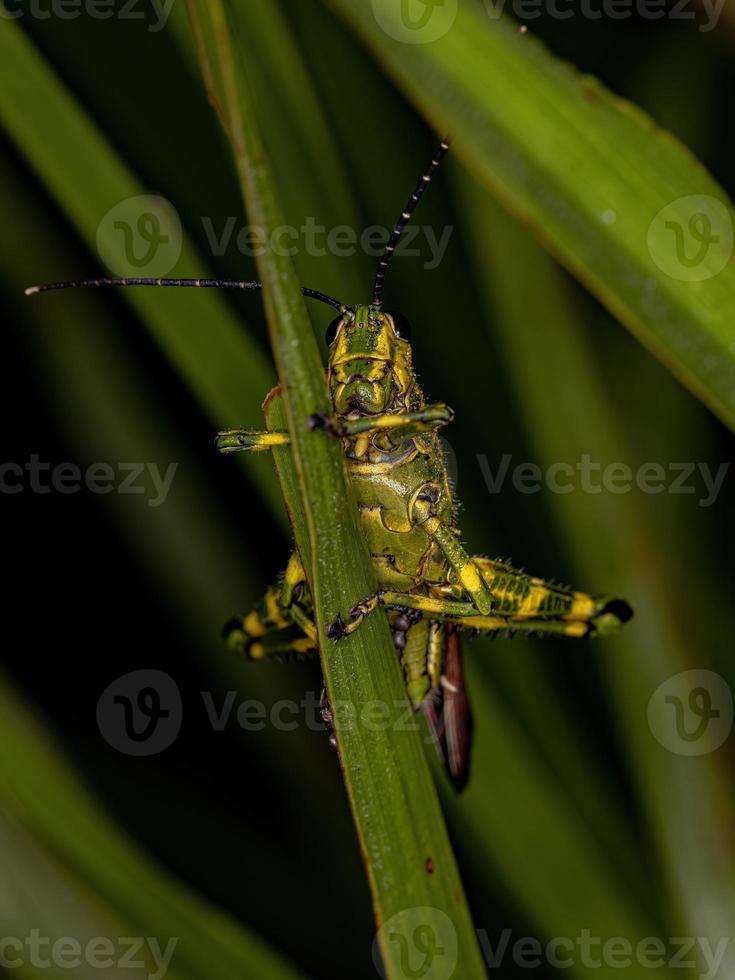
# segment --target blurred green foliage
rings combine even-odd
[[[204,93],[184,9],[177,3],[162,31],[149,30],[154,20],[36,17],[0,22],[0,49],[7,72],[0,113],[6,131],[0,185],[0,266],[7,323],[6,460],[24,464],[34,452],[47,462],[146,461],[179,465],[165,505],[148,508],[146,495],[23,493],[2,496],[12,562],[7,597],[10,619],[0,712],[4,788],[0,796],[3,936],[43,929],[53,936],[179,935],[170,977],[374,976],[369,897],[336,762],[319,731],[211,725],[201,691],[219,708],[230,690],[270,706],[321,688],[314,667],[231,664],[217,641],[222,621],[253,603],[286,561],[289,540],[270,461],[217,458],[210,437],[218,425],[259,424],[259,402],[275,380],[259,296],[167,291],[52,295],[30,302],[21,295],[27,284],[103,273],[96,233],[108,209],[137,192],[160,193],[174,205],[186,234],[175,275],[253,276],[254,260],[236,248],[236,233],[246,224],[230,152]],[[715,752],[687,758],[662,746],[648,724],[647,703],[663,680],[686,668],[713,671],[734,687],[730,582],[733,487],[729,471],[712,506],[700,479],[694,493],[520,493],[509,481],[491,494],[478,456],[495,472],[503,454],[543,466],[590,457],[601,464],[730,463],[733,436],[499,207],[486,185],[493,161],[465,172],[466,137],[423,202],[416,224],[452,234],[435,269],[424,237],[420,255],[395,260],[387,300],[410,315],[423,387],[458,412],[447,436],[456,459],[463,531],[472,548],[595,591],[624,592],[637,616],[612,643],[470,642],[466,653],[477,731],[473,778],[464,796],[444,803],[476,925],[495,946],[504,929],[545,942],[582,933],[637,942],[646,937],[728,937],[735,895],[732,848],[732,736]],[[396,45],[373,29],[364,48],[334,14],[341,1],[271,0],[232,7],[237,44],[253,86],[288,224],[357,228],[392,223],[435,143],[413,103],[436,123],[447,89],[438,69],[396,85],[387,74]],[[732,191],[733,151],[726,139],[734,41],[727,18],[707,33],[690,21],[554,19],[546,14],[528,26],[558,54],[644,109],[689,146],[724,188]],[[185,707],[181,735],[166,752],[144,758],[125,756],[104,741],[94,717],[98,696],[116,677],[139,668],[160,668],[177,680]],[[352,300],[368,293],[373,257],[302,249],[294,258],[304,283]],[[212,245],[231,219],[236,231],[222,255]],[[697,294],[674,284],[682,303],[698,317]],[[430,45],[406,55],[405,64],[430,64]],[[331,315],[318,307],[311,314],[319,338]],[[507,953],[501,975],[525,975]],[[733,949],[727,949],[719,977],[731,977]],[[578,958],[570,975],[589,976]],[[625,975],[649,975],[638,962]],[[684,975],[705,974],[701,960]]]

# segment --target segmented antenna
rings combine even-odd
[[[404,210],[394,227],[379,263],[373,287],[373,306],[382,307],[382,296],[385,277],[390,262],[401,234],[409,221],[427,186],[449,148],[449,139],[445,137],[440,144],[429,166],[419,181]]]
[[[234,288],[248,290],[262,290],[262,283],[257,281],[237,280],[203,279],[139,278],[100,278],[47,284],[31,287],[25,290],[25,294],[29,296],[48,291],[71,288],[100,288],[122,286],[186,287],[205,288]],[[317,290],[301,287],[303,295],[331,306],[342,313],[350,311],[351,307]]]

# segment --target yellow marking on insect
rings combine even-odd
[[[277,626],[281,627],[289,625],[283,616],[280,608],[277,603],[275,595],[271,588],[266,592],[265,600],[267,616],[268,620]]]
[[[463,617],[458,621],[463,628],[476,629],[486,631],[512,629],[512,621],[501,617],[481,616],[471,616],[467,617]]]
[[[368,372],[367,379],[371,382],[378,382],[386,375],[386,366],[389,362],[386,361],[376,360]]]
[[[377,463],[369,462],[355,462],[348,459],[348,466],[349,472],[359,476],[360,475],[364,476],[383,475],[389,474],[397,467],[394,462]]]
[[[536,616],[544,600],[551,594],[551,590],[546,586],[542,584],[536,584],[531,586],[528,594],[521,600],[518,610],[513,614],[519,617]]]
[[[464,588],[471,594],[479,592],[482,586],[482,581],[479,573],[475,565],[470,561],[465,564],[459,571],[459,579]]]
[[[445,600],[441,599],[434,599],[424,596],[411,596],[410,608],[415,608],[427,613],[433,613],[440,615],[444,613],[446,604]]]
[[[264,658],[265,653],[265,649],[263,643],[256,642],[251,645],[248,652],[251,659],[255,660],[259,660]]]
[[[264,448],[269,448],[275,446],[280,446],[289,444],[290,439],[288,433],[284,432],[274,432],[276,431],[264,433],[259,440],[258,445]]]
[[[586,623],[582,622],[569,622],[564,629],[564,635],[571,637],[576,637],[578,638],[586,636],[588,632],[588,627]]]
[[[338,336],[336,347],[330,360],[330,369],[337,369],[346,365],[352,360],[364,360],[368,359],[385,362],[392,362],[393,358],[392,346],[388,331],[385,327],[376,332],[364,329],[364,324],[355,324],[341,330]]]
[[[437,687],[439,683],[443,661],[445,632],[442,626],[437,621],[430,624],[429,632],[427,658],[427,668],[432,687]]]
[[[355,456],[358,458],[362,458],[368,450],[370,443],[370,438],[368,434],[365,433],[358,436],[355,442],[354,449]]]
[[[295,640],[292,645],[294,652],[305,653],[314,649],[314,641],[315,637],[304,637]]]
[[[565,618],[580,620],[588,620],[592,618],[595,613],[595,602],[590,596],[584,593],[578,592],[573,595],[571,607]]]
[[[317,631],[315,625],[297,605],[291,607],[293,619],[296,624],[307,636],[313,645],[317,639]]]
[[[267,630],[261,621],[256,610],[254,610],[248,614],[243,623],[243,630],[251,637],[256,637],[263,636]]]
[[[285,577],[285,581],[288,585],[293,586],[301,582],[304,578],[303,568],[299,557],[296,552],[293,552],[289,560],[286,570]]]
[[[441,523],[438,517],[432,517],[423,522],[422,526],[428,535],[433,535],[439,528]]]

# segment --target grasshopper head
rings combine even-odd
[[[407,323],[402,315],[385,312],[376,306],[366,305],[346,312],[332,322],[327,333],[329,348],[328,379],[336,415],[354,417],[400,411],[406,408],[414,381],[411,350],[407,337]]]

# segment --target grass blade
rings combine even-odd
[[[145,192],[141,185],[55,75],[16,22],[6,22],[0,36],[0,56],[8,71],[8,84],[0,88],[0,118],[8,133],[94,253],[101,219],[117,204]],[[164,352],[201,402],[216,427],[236,425],[241,413],[259,411],[259,392],[263,379],[273,372],[260,348],[251,340],[220,293],[213,290],[184,290],[126,289],[120,294],[136,311]],[[184,235],[181,256],[171,275],[207,276],[206,266]],[[269,504],[277,499],[277,487],[270,471],[256,463],[247,463],[253,480]],[[46,295],[32,301],[54,303],[60,298]]]
[[[411,937],[425,906],[434,908],[428,925],[451,930],[447,941],[458,943],[462,977],[484,976],[484,968],[418,731],[399,732],[396,724],[406,698],[384,616],[370,617],[358,631],[338,646],[327,639],[323,630],[339,611],[344,615],[353,602],[374,590],[374,578],[366,548],[358,528],[355,504],[347,488],[340,446],[321,435],[310,433],[306,421],[314,411],[329,411],[324,372],[293,267],[288,257],[268,253],[259,262],[271,338],[283,390],[283,409],[292,441],[291,454],[295,476],[290,485],[298,490],[288,504],[314,595],[326,685],[332,706],[348,704],[358,711],[375,702],[388,710],[384,725],[345,724],[338,709],[336,730],[345,780],[374,898],[377,921]],[[281,214],[259,133],[248,83],[237,73],[224,8],[218,0],[190,4],[199,39],[210,40],[204,55],[221,87],[215,93],[231,138],[250,219],[266,230],[281,224]],[[384,930],[378,935],[388,977],[403,977],[400,946]],[[436,925],[437,916],[447,916],[447,925]],[[433,873],[427,873],[427,857],[432,859]]]
[[[591,580],[602,568],[609,580],[603,587],[617,586],[632,600],[637,616],[623,635],[598,648],[615,704],[633,775],[649,822],[649,834],[668,887],[665,915],[669,935],[707,936],[714,950],[727,933],[727,923],[735,898],[735,865],[727,856],[735,810],[722,760],[716,754],[690,758],[665,749],[653,738],[647,720],[647,703],[660,684],[681,670],[701,664],[702,659],[677,621],[676,584],[667,567],[667,556],[648,529],[650,522],[634,494],[552,496],[554,511],[582,580]],[[596,374],[595,358],[557,269],[518,226],[500,211],[474,182],[467,180],[462,192],[465,213],[474,234],[475,254],[492,257],[488,268],[479,269],[489,307],[495,309],[509,368],[516,382],[539,464],[545,466],[574,457],[580,446],[594,446],[596,456],[609,462],[631,458]],[[722,975],[732,971],[732,952],[727,950]],[[536,283],[533,295],[524,287],[528,275]],[[543,331],[536,329],[541,317],[547,322]],[[675,548],[669,560],[676,562]]]
[[[114,827],[76,779],[69,772],[69,765],[54,749],[50,735],[35,723],[12,688],[0,677],[0,759],[5,777],[0,788],[0,813],[12,826],[17,819],[56,864],[61,866],[74,891],[79,890],[99,915],[125,922],[130,935],[153,935],[178,939],[173,965],[176,977],[204,980],[212,976],[234,980],[245,975],[287,980],[294,980],[299,974],[258,939],[156,868]],[[38,907],[32,902],[34,914],[21,915],[19,925],[27,930],[29,922],[37,923]],[[52,915],[53,928],[60,928],[60,916]]]

